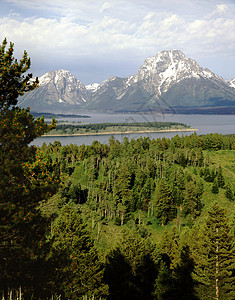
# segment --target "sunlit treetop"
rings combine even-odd
[[[3,112],[3,110],[8,109],[13,105],[16,105],[18,101],[17,98],[22,95],[26,92],[34,89],[38,86],[39,82],[37,77],[33,82],[31,73],[24,75],[30,67],[31,63],[27,53],[25,50],[22,58],[19,62],[15,59],[13,55],[14,49],[13,50],[14,45],[11,41],[8,50],[7,47],[7,41],[5,37],[0,48],[0,111]]]

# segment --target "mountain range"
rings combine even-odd
[[[230,112],[235,110],[235,78],[229,81],[225,80],[208,69],[201,67],[195,60],[188,58],[179,50],[172,50],[168,51],[162,51],[155,56],[146,59],[135,75],[123,78],[112,76],[100,84],[94,83],[86,86],[68,71],[64,70],[51,71],[40,77],[39,78],[39,88],[26,94],[20,98],[19,105],[23,107],[30,107],[34,111],[56,112],[69,111],[76,109],[80,110],[95,111],[128,112],[167,110],[187,111],[191,112],[201,110],[209,111],[214,109],[221,110],[227,108]]]

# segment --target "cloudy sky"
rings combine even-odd
[[[67,69],[85,84],[103,81],[112,75],[122,77],[135,74],[146,58],[152,56],[163,50],[179,49],[184,52],[186,56],[194,59],[202,66],[211,70],[226,80],[235,77],[235,0],[99,0],[0,0],[0,40],[6,39],[15,43],[15,55],[19,60],[26,49],[32,61],[31,71],[34,76],[39,76],[51,70],[62,69]]]

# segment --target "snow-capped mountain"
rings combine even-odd
[[[162,105],[170,107],[197,107],[204,106],[227,105],[235,105],[235,91],[220,77],[209,70],[203,68],[193,60],[186,57],[180,50],[173,50],[169,51],[162,51],[153,57],[147,58],[136,74],[126,78],[112,78],[101,85],[99,89],[92,96],[91,101],[88,102],[88,107],[105,107],[109,110],[111,105],[113,110],[148,110],[153,108],[153,106],[158,106]]]
[[[152,57],[147,58],[134,76],[123,78],[112,76],[100,84],[96,83],[84,86],[81,81],[77,80],[69,71],[63,70],[52,71],[47,73],[39,78],[40,87],[20,98],[19,105],[25,107],[30,106],[32,111],[50,111],[79,108],[88,110],[111,111],[141,111],[170,108],[175,108],[222,107],[235,107],[235,79],[225,82],[224,79],[207,69],[202,68],[197,62],[190,58],[187,58],[180,50],[172,50],[168,51],[164,50]]]
[[[50,71],[39,78],[39,88],[33,91],[28,93],[24,96],[20,98],[19,104],[24,107],[29,106],[31,107],[31,110],[42,110],[47,111],[53,109],[60,109],[64,107],[71,106],[78,108],[82,106],[87,100],[88,94],[87,90],[83,84],[73,75],[67,70],[58,70],[54,71]]]
[[[163,51],[159,53],[155,56],[146,59],[144,63],[135,76],[130,77],[127,83],[129,85],[138,82],[142,82],[145,89],[151,93],[153,92],[160,95],[167,91],[169,87],[182,80],[189,78],[197,78],[195,79],[205,78],[215,80],[221,80],[221,78],[207,69],[204,69],[197,64],[196,61],[186,57],[181,51],[177,50],[173,50],[171,51]]]

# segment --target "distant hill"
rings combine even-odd
[[[202,68],[197,62],[190,58],[187,58],[180,50],[172,50],[170,51],[162,51],[153,57],[147,58],[143,64],[135,75],[123,78],[113,76],[106,80],[100,84],[95,83],[85,86],[68,71],[64,70],[51,71],[47,73],[39,78],[40,87],[20,98],[19,104],[24,107],[30,106],[33,111],[44,111],[48,112],[78,109],[92,111],[129,112],[163,110],[170,110],[175,109],[181,111],[187,112],[201,109],[205,111],[209,111],[215,107],[232,112],[229,108],[235,109],[235,79],[227,81],[207,69]]]
[[[44,116],[46,118],[62,118],[66,117],[73,118],[90,118],[90,116],[84,115],[68,114],[57,114],[51,113],[37,112],[33,112],[32,110],[31,114],[36,118]]]

